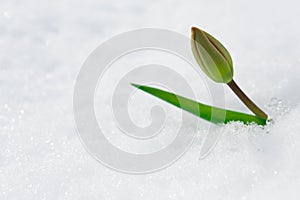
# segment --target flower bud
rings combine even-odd
[[[223,83],[228,83],[232,81],[233,75],[233,63],[231,57],[229,53],[226,49],[219,41],[209,34],[204,31],[194,27],[192,27],[191,32],[191,39],[192,51],[197,62],[206,75],[216,82]]]

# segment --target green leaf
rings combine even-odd
[[[266,125],[266,120],[260,117],[239,112],[228,110],[207,105],[203,104],[187,98],[159,89],[151,87],[141,85],[133,84],[132,82],[132,86],[133,86],[160,99],[161,99],[175,106],[195,115],[203,119],[216,124],[225,124],[232,121],[239,121],[245,124],[255,123],[259,125]]]

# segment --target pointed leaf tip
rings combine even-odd
[[[132,86],[138,88],[142,86],[134,83],[130,83]]]

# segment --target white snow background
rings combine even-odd
[[[0,7],[0,196],[0,200],[71,199],[105,200],[172,199],[231,199],[300,199],[300,126],[299,122],[300,112],[299,98],[300,50],[299,1],[285,0],[254,0],[250,1],[234,0],[217,1],[213,0],[199,0],[175,1],[167,0],[137,1],[55,0],[51,1],[19,0],[0,0]],[[104,167],[90,156],[83,147],[75,131],[72,110],[72,101],[73,87],[82,64],[90,53],[100,44],[114,35],[134,29],[148,27],[169,29],[189,36],[191,25],[199,26],[218,38],[231,52],[235,65],[235,79],[248,94],[271,115],[274,121],[265,131],[255,126],[245,126],[238,123],[230,124],[220,128],[222,136],[213,152],[203,160],[199,160],[199,146],[195,145],[177,162],[168,168],[153,174],[141,175],[130,175],[117,172]],[[248,111],[228,89],[226,95],[226,107],[237,110]]]

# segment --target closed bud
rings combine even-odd
[[[206,75],[216,82],[223,83],[228,83],[232,81],[233,77],[233,63],[231,57],[229,53],[226,49],[219,41],[209,34],[204,31],[194,27],[192,27],[191,43],[194,56],[197,62]]]

